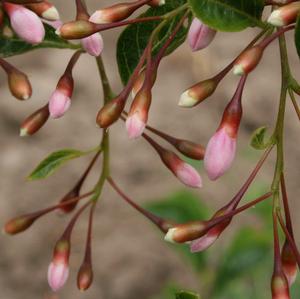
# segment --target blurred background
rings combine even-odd
[[[91,290],[81,294],[76,287],[76,274],[83,258],[87,224],[87,213],[82,217],[75,227],[72,240],[71,275],[65,287],[57,295],[52,294],[47,284],[47,268],[52,256],[52,248],[70,218],[54,213],[42,218],[29,230],[15,237],[1,235],[0,280],[1,297],[8,299],[41,298],[46,299],[91,298],[122,299],[170,299],[176,289],[188,289],[200,292],[204,299],[255,298],[270,298],[269,285],[272,268],[272,236],[270,214],[270,203],[266,202],[237,217],[214,246],[204,253],[191,255],[185,247],[166,244],[161,233],[150,223],[120,199],[110,187],[106,186],[98,206],[94,224],[93,259],[95,279]],[[19,126],[23,119],[48,101],[49,97],[72,54],[72,50],[43,49],[8,59],[30,76],[34,92],[32,99],[27,102],[18,102],[9,94],[4,73],[0,72],[0,96],[1,100],[0,121],[1,143],[0,217],[2,226],[11,217],[46,207],[56,202],[69,190],[80,176],[91,157],[80,158],[69,163],[54,175],[43,181],[28,182],[25,178],[41,159],[53,151],[64,148],[89,149],[98,144],[101,134],[95,123],[96,113],[102,104],[102,92],[94,59],[84,54],[75,69],[75,88],[71,110],[61,119],[49,122],[37,135],[30,138],[19,138]],[[111,127],[111,158],[112,176],[124,191],[139,203],[148,207],[160,215],[183,221],[208,217],[232,198],[244,182],[262,153],[251,148],[249,144],[251,134],[256,128],[266,125],[272,131],[277,111],[280,87],[280,72],[278,46],[276,41],[266,52],[262,62],[254,73],[249,76],[243,100],[244,114],[239,138],[238,155],[230,172],[216,182],[210,182],[204,172],[202,163],[195,164],[204,179],[204,187],[198,191],[191,191],[181,185],[162,164],[156,153],[142,140],[128,140],[122,121]],[[230,73],[210,99],[193,109],[183,109],[176,106],[181,92],[189,86],[216,73],[231,61],[256,34],[255,29],[237,33],[219,33],[209,49],[193,54],[185,43],[162,62],[155,88],[149,124],[172,135],[205,144],[217,128],[224,108],[234,93],[238,79]],[[297,212],[300,208],[299,195],[299,123],[291,103],[287,101],[286,124],[286,178],[295,230],[295,237],[300,232]],[[103,58],[114,90],[119,91],[121,87],[115,56],[116,44],[121,28],[102,33],[105,43]],[[273,178],[274,159],[271,155],[247,195],[246,201],[266,192]],[[75,14],[74,1],[54,1],[64,21],[71,20]],[[296,54],[291,33],[287,36],[291,63],[295,76],[299,78],[299,59]],[[88,6],[91,12],[98,8],[116,2],[88,0]],[[91,176],[85,188],[93,185],[99,174],[96,170]]]

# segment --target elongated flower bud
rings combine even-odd
[[[285,26],[292,23],[296,21],[297,16],[300,11],[300,5],[299,1],[297,1],[281,7],[277,9],[272,12],[268,19],[268,23],[278,27]]]
[[[13,4],[5,2],[3,4],[4,8],[8,14],[10,19],[11,25],[14,30],[19,37],[25,41],[31,44],[38,44],[43,41],[45,34],[45,30],[43,25],[39,17],[35,13],[28,9],[20,5]]]
[[[188,34],[188,41],[189,45],[193,52],[196,51],[203,49],[209,46],[210,44],[213,40],[216,34],[216,30],[213,29],[202,23],[199,19],[195,18],[194,18],[190,27]]]
[[[173,152],[165,149],[147,135],[143,133],[143,136],[148,142],[156,151],[159,155],[162,161],[171,172],[184,184],[190,187],[197,188],[202,187],[202,181],[201,177],[197,171],[190,165],[186,163],[182,160]]]
[[[85,38],[81,39],[81,43],[85,51],[92,56],[96,56],[94,57],[100,56],[103,50],[104,45],[102,37],[99,33],[95,33]]]
[[[80,268],[78,273],[77,280],[77,286],[79,290],[84,291],[88,289],[91,285],[93,281],[93,274],[92,265],[89,263],[83,263]]]
[[[225,109],[221,123],[217,131],[211,138],[206,148],[204,160],[204,166],[210,179],[215,180],[224,174],[231,166],[235,156],[236,148],[236,143],[237,135],[242,115],[242,111],[241,100],[245,82],[246,78],[245,76],[241,79],[235,94],[230,102]]]
[[[24,120],[24,121],[21,125],[20,132],[20,136],[23,137],[35,134],[47,121],[49,117],[49,111],[48,104],[41,108],[36,111]]]
[[[153,0],[147,3],[147,4],[152,7],[157,7],[165,5],[165,0]]]
[[[36,215],[23,215],[12,219],[6,223],[4,228],[4,232],[11,235],[14,235],[24,231],[30,227],[34,222],[37,219]]]
[[[290,299],[288,282],[284,274],[282,273],[280,274],[273,274],[271,284],[272,295],[272,299]]]
[[[213,94],[219,82],[214,78],[210,78],[212,79],[205,80],[198,83],[194,85],[185,91],[181,96],[178,105],[182,107],[186,107],[188,108],[193,107],[200,103],[207,98]]]
[[[148,2],[147,0],[140,0],[133,2],[121,3],[108,7],[98,10],[94,13],[91,16],[89,20],[94,23],[99,24],[111,23],[123,20],[130,16],[132,13],[140,7]]]
[[[142,87],[142,88],[137,94],[134,99],[129,112],[128,117],[126,121],[126,127],[128,134],[129,138],[137,138],[141,136],[145,128],[148,118],[148,111],[150,107],[152,97],[151,90],[149,89],[145,86]]]
[[[259,63],[263,55],[264,49],[264,48],[258,45],[248,49],[241,54],[236,60],[234,64],[233,70],[233,74],[241,76],[249,73],[254,70]]]
[[[295,282],[297,275],[298,270],[297,266],[297,262],[294,254],[291,247],[288,242],[288,240],[286,240],[282,249],[281,256],[281,261],[283,270],[286,277],[288,281],[289,286],[291,287],[291,285]]]
[[[88,21],[84,20],[76,20],[78,21],[74,21],[63,24],[61,27],[56,30],[56,34],[66,39],[79,39],[87,37],[97,32],[97,25]]]
[[[165,240],[172,243],[184,243],[201,237],[206,234],[207,227],[207,223],[203,221],[196,221],[194,222],[190,222],[185,224],[181,224],[174,227],[170,228],[165,236]]]
[[[50,264],[48,270],[48,282],[53,291],[57,291],[57,290],[61,289],[66,282],[68,278],[69,274],[69,264],[70,248],[71,246],[69,240],[65,239],[60,239],[56,244],[54,250],[52,262]]]
[[[44,1],[46,0],[43,1],[39,3],[34,3],[28,4],[25,6],[34,12],[40,17],[50,21],[54,21],[59,20],[60,17],[58,11],[54,5],[48,1]]]

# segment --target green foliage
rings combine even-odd
[[[137,64],[149,40],[149,38],[152,32],[161,21],[151,21],[149,22],[145,22],[138,24],[133,24],[127,27],[122,33],[119,38],[117,46],[117,61],[120,75],[123,83],[126,84]],[[179,15],[168,20],[162,28],[157,37],[154,43],[153,49],[153,53],[157,53],[175,27],[182,14]],[[157,8],[150,8],[143,14],[139,17],[161,16],[179,7],[186,2],[183,0],[168,0],[165,5]],[[185,27],[180,30],[167,50],[168,55],[184,42],[188,31],[188,27]]]
[[[200,296],[198,294],[186,291],[182,291],[176,294],[176,299],[200,299]]]
[[[271,143],[272,140],[265,141],[265,137],[267,129],[266,127],[261,127],[257,129],[256,129],[252,135],[250,144],[251,144],[252,147],[258,150],[262,150],[267,148]]]
[[[191,7],[195,16],[202,20],[206,24],[215,29],[221,31],[240,31],[250,26],[261,26],[260,18],[264,7],[264,0],[255,0],[251,1],[247,0],[188,0]]]
[[[300,15],[298,15],[297,22],[296,21],[295,36],[295,43],[298,55],[300,58]]]
[[[28,178],[31,180],[36,180],[43,179],[49,176],[54,173],[57,169],[68,161],[86,154],[86,152],[78,151],[80,150],[69,149],[66,149],[58,151],[52,153],[46,158],[42,161],[40,163],[29,176]]]
[[[45,38],[42,43],[36,45],[32,45],[22,40],[16,36],[9,38],[5,36],[0,32],[0,57],[4,58],[6,57],[18,55],[37,49],[46,48],[59,48],[64,49],[62,48],[76,49],[81,47],[73,44],[61,38],[56,34],[54,29],[50,25],[45,24],[45,32],[46,30]]]

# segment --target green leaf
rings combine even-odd
[[[221,261],[216,271],[217,275],[215,283],[215,292],[218,293],[222,292],[225,287],[235,279],[241,279],[245,274],[248,278],[252,274],[257,271],[257,268],[263,266],[270,256],[271,252],[271,237],[267,231],[257,230],[250,228],[242,228],[237,234],[224,255],[220,260]]]
[[[43,48],[60,48],[79,49],[80,46],[71,43],[61,38],[55,33],[55,29],[48,25],[44,24],[45,28],[45,32],[46,32],[44,40],[40,44],[34,45],[28,43],[22,40],[15,35],[13,37],[9,38],[5,36],[0,32],[0,57],[4,58],[6,57],[23,54],[32,50]]]
[[[166,198],[153,202],[148,203],[146,206],[147,209],[156,214],[166,219],[170,219],[176,221],[174,222],[182,223],[190,221],[209,218],[209,213],[207,208],[204,204],[203,201],[192,193],[184,190],[172,194]],[[207,263],[207,252],[192,254],[188,246],[183,244],[184,245],[175,245],[175,244],[171,246],[177,249],[190,263],[194,268],[195,270],[199,272],[203,271]]]
[[[55,172],[60,166],[64,164],[70,160],[81,156],[85,154],[86,154],[86,152],[70,149],[66,149],[58,151],[52,153],[39,164],[35,169],[29,176],[28,179],[31,180],[36,180],[43,179],[49,176]]]
[[[126,84],[137,64],[148,42],[150,36],[153,31],[161,21],[152,21],[148,22],[144,22],[139,24],[132,24],[125,29],[120,36],[117,45],[117,58],[119,73],[123,83]],[[153,46],[153,54],[157,53],[158,51],[165,42],[170,34],[174,29],[182,14],[177,15],[179,16],[172,18],[163,26],[156,39]],[[146,17],[163,15],[177,8],[185,3],[185,0],[168,0],[162,7],[150,8],[143,14],[139,17]],[[166,54],[169,54],[184,42],[188,31],[188,26],[180,29],[174,40],[169,47]]]
[[[251,144],[252,147],[258,150],[262,150],[267,148],[271,143],[272,141],[271,139],[266,142],[265,141],[265,136],[267,129],[266,127],[261,127],[257,129],[256,129],[252,135],[250,144]]]
[[[197,294],[192,292],[186,291],[182,291],[176,294],[176,299],[200,299],[200,296]]]
[[[264,0],[195,0],[188,0],[188,1],[195,16],[200,19],[206,24],[212,28],[221,31],[227,31],[231,32],[240,31],[250,26],[258,26],[262,27],[264,25],[260,20],[264,6]]]
[[[297,51],[299,57],[300,59],[300,15],[298,15],[295,29],[295,43]]]

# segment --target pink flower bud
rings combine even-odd
[[[49,101],[49,108],[50,116],[53,118],[58,118],[62,117],[69,108],[71,104],[71,100],[62,90],[58,89],[56,89],[52,94]]]
[[[132,139],[133,138],[137,138],[141,136],[145,128],[146,124],[142,118],[141,118],[139,113],[137,112],[130,116],[128,117],[126,121],[126,128],[128,133],[128,137]]]
[[[188,41],[189,45],[193,52],[196,51],[203,49],[209,46],[216,34],[216,30],[213,29],[202,23],[199,19],[195,18],[194,18],[190,27],[188,35]]]
[[[69,268],[68,263],[69,265],[70,247],[70,241],[66,239],[60,239],[56,244],[54,250],[53,259],[49,266],[48,271],[48,282],[53,291],[56,291],[63,287],[63,286],[66,282],[69,275]]]
[[[85,51],[92,56],[96,56],[94,57],[100,56],[103,50],[103,41],[102,36],[98,33],[94,33],[96,34],[92,34],[92,35],[82,39],[81,40],[82,45]]]
[[[68,265],[62,262],[51,262],[48,269],[48,282],[50,286],[53,291],[57,291],[57,290],[61,289],[66,282],[68,278],[69,274],[69,270]]]
[[[43,41],[45,34],[44,27],[39,17],[35,13],[28,9],[20,5],[13,4],[5,2],[4,1],[3,5],[10,18],[11,25],[14,30],[19,37],[29,43],[33,44],[37,44]]]
[[[297,272],[298,272],[296,259],[291,247],[288,242],[287,240],[286,240],[282,249],[281,256],[281,261],[283,270],[286,277],[290,287],[295,281],[297,276]]]
[[[291,3],[287,5],[281,7],[277,9],[272,12],[268,19],[268,23],[278,27],[284,26],[292,23],[296,20],[297,16],[300,11],[300,4],[298,0],[297,2]]]
[[[210,179],[215,180],[221,176],[230,168],[235,156],[236,148],[236,138],[231,138],[226,129],[223,127],[216,132],[212,137],[209,142],[206,149],[204,160],[204,166]]]

